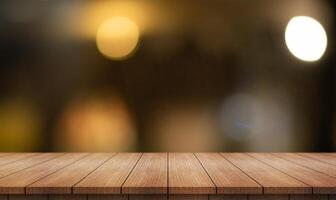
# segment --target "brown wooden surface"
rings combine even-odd
[[[10,200],[48,200],[48,196],[46,195],[28,195],[30,196],[24,195],[11,195],[7,198]]]
[[[15,162],[15,161],[30,157],[34,155],[36,155],[36,153],[15,153],[17,154],[11,153],[3,153],[5,154],[1,154],[0,159],[0,166],[10,163]]]
[[[196,156],[199,160],[211,178],[214,182],[216,186],[218,194],[262,194],[262,187],[238,168],[231,163],[225,159],[218,153],[197,153]]]
[[[328,195],[290,195],[290,200],[328,200],[329,196],[328,198]]]
[[[255,154],[251,154],[258,159],[279,170],[297,179],[304,183],[313,187],[313,193],[322,194],[332,194],[336,192],[336,179],[332,177],[327,175],[303,166],[287,160],[282,158],[280,154],[260,154],[253,153]]]
[[[251,200],[288,200],[290,199],[290,195],[279,195],[281,194],[273,195],[268,194],[266,195],[249,195],[248,199]]]
[[[151,194],[143,195],[145,194],[135,195],[131,195],[133,194],[129,195],[129,200],[168,200],[168,196],[166,195],[155,194],[149,195]]]
[[[168,170],[167,159],[168,153],[148,153],[143,155],[134,169],[124,184],[122,188],[122,193],[129,194],[167,194],[168,188]]]
[[[113,157],[80,182],[73,187],[73,192],[77,194],[120,194],[122,186],[142,155],[141,153],[119,153]]]
[[[336,165],[336,157],[329,154],[323,153],[299,153],[299,155],[303,155],[317,160],[323,162],[331,164]]]
[[[85,195],[49,195],[48,198],[48,200],[87,200],[87,196]]]
[[[129,200],[129,199],[128,195],[123,195],[107,194],[105,195],[88,195],[88,198],[86,199],[91,200]]]
[[[248,200],[248,195],[210,195],[209,198],[209,200]]]
[[[256,195],[250,194],[252,195],[169,195],[169,200],[335,200],[335,195],[270,195],[266,194],[262,195]],[[4,196],[0,196],[0,200],[9,200],[7,199],[14,200],[168,200],[168,196],[155,194],[151,195],[143,195],[138,195],[18,195]]]
[[[71,165],[66,167],[59,171],[48,176],[30,185],[26,189],[26,193],[29,194],[71,194],[71,188],[77,183],[97,168],[114,154],[94,153],[89,155],[85,154],[82,154],[82,158]]]
[[[81,154],[68,153],[63,155],[62,155],[37,165],[30,167],[18,172],[0,179],[0,193],[15,194],[25,194],[25,188],[29,185],[38,180],[46,176],[55,172],[83,157],[83,155]]]
[[[169,181],[168,179],[169,185],[169,194],[210,194],[216,193],[216,188],[210,177],[207,174],[193,153],[169,153],[169,163],[168,167]]]
[[[25,158],[18,160],[14,162],[11,162],[0,167],[0,178],[10,175],[19,171],[30,167],[44,162],[46,161],[62,155],[63,154],[55,154],[47,153],[45,154],[41,154],[30,157]]]
[[[223,153],[222,155],[256,181],[263,186],[265,194],[300,194],[311,193],[311,187],[292,177],[258,160],[246,154],[240,153]]]
[[[41,153],[8,153],[0,155],[0,200],[19,199],[89,199],[93,200],[102,199],[118,200],[175,199],[211,199],[215,200],[244,199],[325,199],[335,199],[336,189],[336,154],[324,153],[194,153]]]
[[[298,154],[287,153],[284,153],[280,154],[274,154],[282,158],[293,162],[300,165],[317,171],[331,176],[336,177],[336,166],[328,163],[322,162],[320,162],[320,161],[310,157]]]

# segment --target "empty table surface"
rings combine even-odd
[[[0,197],[6,195],[127,195],[131,197],[135,195],[167,195],[176,196],[187,195],[258,195],[329,195],[336,194],[336,154],[332,153],[168,153],[161,153],[6,153],[0,154]]]

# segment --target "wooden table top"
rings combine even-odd
[[[0,158],[0,194],[209,194],[336,194],[336,153],[1,153]]]

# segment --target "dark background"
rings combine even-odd
[[[292,0],[255,0],[251,1],[239,0],[185,0],[91,1],[13,0],[15,1],[0,1],[0,151],[332,151],[336,150],[335,109],[335,53],[336,1]],[[284,39],[284,32],[289,19],[299,15],[312,16],[324,26],[328,36],[328,46],[326,52],[319,61],[310,63],[298,60],[288,51]],[[96,27],[95,23],[118,14],[128,17],[139,25],[140,37],[136,51],[125,60],[112,60],[105,57],[97,50],[95,37]]]

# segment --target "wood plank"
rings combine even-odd
[[[128,200],[128,195],[88,195],[88,200]]]
[[[246,154],[242,153],[221,153],[224,157],[251,177],[264,187],[264,194],[303,194],[312,193],[311,187],[295,179],[284,173],[279,171],[252,157]]]
[[[217,188],[217,193],[220,194],[258,194],[262,193],[262,187],[252,179],[249,177],[238,168],[231,163],[224,159],[220,154],[216,153],[196,153],[196,156],[202,164],[205,169],[211,178],[214,182]]]
[[[210,195],[209,198],[209,200],[248,200],[248,195]]]
[[[336,193],[336,179],[324,174],[308,168],[302,166],[276,156],[272,154],[260,153],[252,153],[251,155],[258,159],[279,170],[313,187],[313,193],[322,194],[331,194]]]
[[[113,157],[88,176],[81,181],[73,187],[73,193],[78,194],[121,194],[121,188],[126,179],[140,158],[142,154],[140,153],[119,153]]]
[[[64,154],[65,153],[55,153],[57,154],[51,153],[45,153],[43,154],[37,154],[33,156],[29,157],[19,160],[9,163],[0,167],[0,178],[2,178],[6,176],[8,176],[17,172],[23,170],[41,163],[55,158],[60,156]]]
[[[329,200],[336,200],[336,195],[329,195]]]
[[[290,161],[303,166],[317,171],[331,176],[336,177],[336,166],[334,165],[323,162],[301,155],[293,153],[276,153],[278,154],[273,154],[275,155],[282,158]]]
[[[97,168],[105,162],[115,154],[103,153],[93,153],[58,171],[30,185],[26,189],[26,193],[29,194],[71,194],[72,190],[72,187],[86,176]]]
[[[5,194],[25,194],[25,187],[30,184],[68,165],[72,163],[86,155],[87,154],[72,153],[68,153],[42,163],[26,169],[6,177],[0,179],[0,193]],[[52,154],[48,156],[53,157]]]
[[[2,153],[0,157],[0,166],[14,162],[18,160],[30,157],[34,155],[36,155],[36,153],[17,153],[13,154],[13,153],[4,154]]]
[[[169,153],[169,165],[168,169],[169,179],[169,193],[172,194],[212,194],[216,193],[216,188],[214,184],[195,156],[191,153]]]
[[[336,165],[336,157],[329,155],[331,154],[315,153],[298,153],[301,155],[305,156],[318,160],[322,162],[328,163],[334,165]]]
[[[168,164],[167,159],[168,153],[144,153],[140,160],[122,187],[122,193],[127,194],[167,194],[168,180],[167,174],[168,172]]]
[[[332,162],[336,158],[336,154],[276,153],[171,153],[130,153],[108,154],[103,153],[87,154],[73,154],[83,156],[76,159],[70,154],[49,153],[45,154],[32,153],[6,154],[0,154],[0,163],[2,158],[11,159],[16,156],[21,156],[21,158],[0,166],[0,174],[3,173],[4,177],[0,178],[0,199],[74,199],[146,200],[157,199],[171,200],[200,199],[220,200],[273,199],[309,200],[318,199],[335,199],[336,189],[336,179],[335,175],[336,167]],[[260,194],[254,194],[257,188]],[[262,188],[265,194],[260,193]]]

